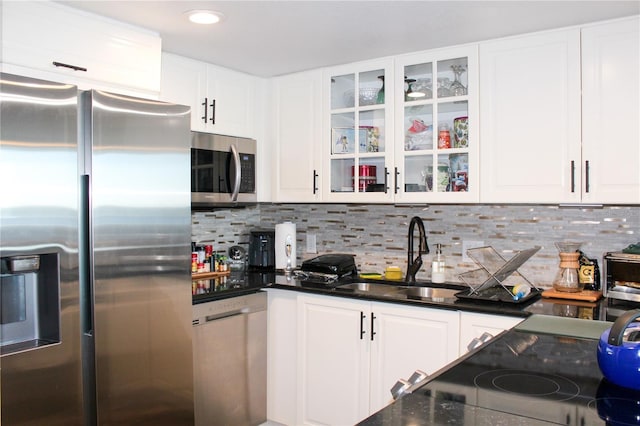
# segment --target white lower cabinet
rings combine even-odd
[[[482,337],[484,333],[489,333],[492,338],[504,331],[512,328],[525,319],[525,318],[467,312],[460,312],[460,333],[459,356],[466,354],[470,350],[469,346],[474,340]]]
[[[401,378],[407,378],[417,369],[432,373],[457,358],[459,319],[458,312],[454,311],[343,299],[327,296],[303,295],[298,298],[298,424],[334,425],[339,424],[354,424],[391,402],[390,388]]]
[[[334,425],[354,424],[366,417],[369,411],[369,385],[370,346],[369,339],[370,303],[320,296],[300,296],[298,300],[298,351],[299,367],[297,424]]]
[[[371,351],[370,374],[371,378],[369,415],[388,405],[392,400],[390,390],[399,378],[408,379],[415,370],[421,370],[430,375],[459,357],[458,332],[460,324],[458,311],[381,303],[371,303],[371,310],[374,320],[374,336]]]
[[[408,379],[415,370],[421,370],[428,374],[434,373],[467,352],[467,344],[487,331],[494,336],[518,324],[523,318],[484,314],[390,303],[374,302],[330,296],[300,293],[287,290],[267,289],[269,295],[267,416],[269,421],[289,425],[340,425],[355,424],[392,402],[390,389],[400,379]]]
[[[273,289],[267,289],[268,297],[267,355],[267,417],[269,421],[287,425],[296,425],[296,393],[297,373],[296,369],[297,361],[297,293],[292,291]]]

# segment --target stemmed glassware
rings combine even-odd
[[[454,80],[451,84],[449,89],[451,93],[451,95],[456,96],[462,96],[467,94],[467,88],[461,83],[460,78],[461,74],[466,71],[465,65],[452,65],[451,68],[454,74]]]

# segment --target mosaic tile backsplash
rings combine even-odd
[[[640,240],[640,206],[605,206],[601,208],[562,207],[547,205],[443,205],[417,206],[338,204],[261,204],[250,207],[237,209],[222,209],[209,212],[193,212],[192,217],[192,242],[213,243],[215,251],[225,251],[234,244],[248,248],[250,230],[258,229],[275,229],[276,224],[288,221],[296,223],[297,257],[298,266],[303,260],[325,253],[353,253],[360,272],[384,272],[387,266],[396,265],[406,272],[408,235],[408,224],[413,216],[418,216],[424,221],[431,253],[423,257],[424,264],[417,276],[417,280],[430,280],[430,258],[435,252],[435,245],[439,243],[446,258],[446,281],[451,282],[462,282],[458,274],[478,268],[474,262],[463,258],[463,245],[468,248],[471,242],[491,246],[507,260],[516,251],[537,246],[542,248],[518,270],[538,287],[551,287],[558,268],[558,254],[553,242],[564,241],[583,242],[582,250],[588,257],[597,259],[601,268],[603,254],[608,251],[616,251]],[[308,234],[315,234],[317,253],[306,253]]]

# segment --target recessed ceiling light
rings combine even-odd
[[[201,24],[214,24],[219,22],[224,19],[224,14],[215,11],[205,10],[193,10],[191,11],[185,12],[188,16],[189,20],[194,23]]]

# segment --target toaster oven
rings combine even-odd
[[[604,279],[603,292],[604,296],[610,299],[617,299],[631,301],[640,303],[640,254],[634,254],[618,252],[610,252],[605,254],[604,259]]]

